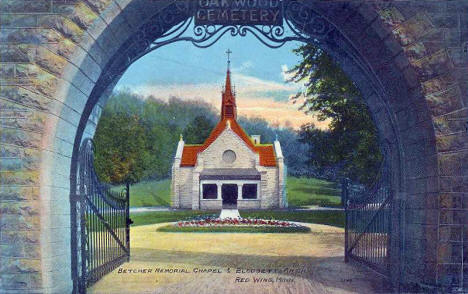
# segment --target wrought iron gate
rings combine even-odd
[[[351,184],[349,180],[343,180],[342,190],[345,207],[345,261],[352,259],[366,265],[376,271],[385,276],[390,277],[390,259],[392,200],[389,169],[388,164],[385,159],[379,173],[378,179],[370,189],[363,189]]]
[[[85,293],[87,287],[99,280],[103,276],[130,259],[130,243],[129,226],[132,222],[129,217],[129,199],[130,193],[128,183],[122,191],[118,192],[110,186],[100,182],[94,168],[94,145],[92,139],[85,139],[80,147],[78,173],[79,177],[77,190],[79,194],[78,212],[79,216],[79,256],[81,260],[78,262],[79,288],[79,293]]]

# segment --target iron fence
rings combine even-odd
[[[390,187],[390,176],[385,162],[379,172],[378,180],[371,188],[367,189],[363,186],[353,185],[349,180],[345,179],[342,185],[342,196],[345,206],[345,261],[347,262],[352,259],[366,265],[376,271],[390,278],[390,258],[392,195]]]
[[[100,182],[94,168],[94,145],[92,139],[87,139],[81,144],[79,162],[79,179],[78,183],[79,199],[80,231],[80,256],[81,260],[80,269],[80,292],[85,293],[88,287],[130,258],[130,237],[129,226],[131,222],[129,215],[129,203],[130,191],[128,183],[122,191],[118,192],[109,185]]]

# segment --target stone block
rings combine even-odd
[[[12,259],[10,258],[0,257],[0,273],[39,273],[41,270],[41,263],[39,259],[30,259],[18,258]]]
[[[57,108],[56,101],[44,96],[37,93],[38,92],[31,91],[22,87],[16,86],[0,86],[0,97],[7,99],[14,102],[32,109],[36,109],[42,111],[54,112],[52,111]]]
[[[445,209],[441,209],[440,214],[440,224],[443,225],[451,225],[453,224],[457,225],[461,225],[465,224],[468,219],[468,211],[460,210]]]
[[[15,62],[28,63],[34,61],[35,52],[37,45],[9,44],[0,44],[0,62],[11,62],[11,63]]]
[[[51,1],[43,0],[32,0],[14,1],[4,0],[0,2],[0,11],[12,13],[45,13],[51,11]]]
[[[26,230],[2,230],[0,233],[0,244],[6,245],[13,244],[34,244],[38,245],[40,237],[40,231]]]
[[[20,274],[0,274],[0,285],[3,287],[1,288],[7,290],[5,291],[11,290],[17,292],[27,291],[29,289],[36,287],[40,287],[40,286],[37,282],[31,281],[32,274],[30,273],[24,273]],[[34,274],[38,275],[39,273]]]
[[[425,81],[422,84],[423,93],[426,95],[443,91],[456,85],[457,85],[457,81],[452,74],[448,73],[447,74],[441,75]]]
[[[0,79],[4,80],[13,79],[15,78],[15,64],[10,64],[6,63],[8,64],[0,64]]]
[[[443,115],[452,112],[462,109],[461,95],[460,90],[457,85],[453,87],[446,90],[447,91],[426,95],[426,100],[431,111],[433,116]]]
[[[5,28],[6,27],[18,28],[31,27],[36,27],[37,25],[37,15],[31,14],[0,14],[0,26]]]
[[[43,47],[38,47],[36,51],[35,59],[35,63],[39,65],[42,68],[52,73],[57,76],[60,76],[68,62],[65,58]]]
[[[373,21],[369,21],[364,18],[364,16],[359,13],[355,10],[357,12],[352,14],[347,18],[345,23],[338,25],[340,32],[350,39],[353,40],[358,40],[362,37],[366,37],[364,33],[368,27],[372,24]],[[377,45],[379,44],[374,42],[373,45]],[[380,40],[376,33],[375,36]],[[350,8],[353,10],[358,8]],[[336,21],[339,23],[342,21]]]
[[[418,14],[411,18],[407,20],[399,26],[393,30],[393,34],[394,34],[396,38],[402,46],[406,46],[416,41],[424,35],[429,31],[434,28],[434,27],[430,20],[426,15],[422,13],[418,13]]]
[[[382,21],[386,26],[391,27],[395,27],[402,24],[406,19],[406,18],[401,12],[398,8],[392,5],[387,6],[389,7],[381,7],[378,11],[379,16]]]
[[[436,142],[437,148],[439,152],[444,152],[451,151],[449,152],[459,151],[465,149],[468,145],[467,138],[467,134],[465,133],[457,133],[455,134],[448,135],[442,136],[437,136],[436,138]],[[447,172],[451,169],[448,169],[444,171]]]
[[[12,145],[29,148],[36,148],[36,149],[40,147],[41,138],[41,134],[29,131],[18,129],[12,129],[4,128],[2,131],[2,143],[12,144]]]
[[[90,8],[85,2],[79,2],[70,9],[68,4],[64,3],[65,4],[55,4],[54,9],[63,16],[68,18],[75,23],[82,29],[85,30],[92,25],[95,19],[99,17],[97,13]]]
[[[413,62],[414,68],[418,74],[421,81],[426,81],[431,79],[437,76],[446,74],[453,70],[454,66],[446,50],[442,50],[435,53],[420,60]]]
[[[459,279],[460,275],[460,265],[440,264],[442,265],[437,265],[438,281],[437,281],[441,286],[446,287],[457,287],[461,284]]]
[[[415,42],[405,47],[405,51],[412,62],[415,62],[427,56],[434,54],[439,51],[445,47],[444,38],[444,32],[441,30],[431,30],[428,34],[424,36],[417,42]]]
[[[454,226],[442,225],[440,226],[439,227],[439,240],[442,242],[446,242],[461,241],[463,230],[463,226]]]
[[[21,64],[16,66],[16,72],[17,78],[21,79],[21,84],[22,82],[24,88],[29,89],[34,92],[39,93],[48,97],[54,97],[55,90],[58,83],[58,78],[50,73],[45,71],[36,65],[28,64]]]
[[[28,108],[21,105],[15,104],[6,100],[2,100],[0,103],[0,109],[3,109],[2,114],[3,116],[0,120],[2,126],[14,129],[20,129],[32,131],[41,133],[43,131],[46,114],[44,113],[34,111]]]
[[[71,40],[76,43],[80,43],[79,42],[83,33],[83,29],[71,20],[60,15],[54,15],[46,15],[38,17],[38,23],[40,27],[52,29],[60,33],[63,38],[67,38]]]
[[[0,202],[7,201],[21,201],[25,200],[29,201],[34,200],[38,200],[39,198],[39,190],[31,187],[17,186],[13,185],[9,185],[3,184],[0,188]]]
[[[70,181],[68,181],[68,185],[65,187],[59,183],[55,183],[54,181],[53,185],[45,185],[43,186],[41,191],[42,191],[41,199],[47,201],[62,201],[65,199],[69,199],[70,191]]]
[[[24,201],[20,202],[0,202],[0,213],[4,215],[8,214],[15,215],[19,215],[28,217],[35,216],[39,215],[40,211],[40,206],[39,208],[40,203],[37,201],[33,201],[25,202],[27,201]]]
[[[5,44],[13,43],[16,44],[37,44],[52,43],[59,42],[63,38],[60,34],[53,30],[45,28],[2,28],[0,31],[0,43]]]
[[[2,214],[2,218],[0,220],[0,227],[2,227],[2,230],[12,231],[13,230],[33,230],[39,227],[40,219],[39,215],[26,216],[15,214]]]
[[[105,53],[103,49],[96,43],[94,38],[86,31],[84,31],[82,35],[80,40],[79,45],[84,51],[92,57],[92,58],[101,68],[104,67],[108,59],[108,57]]]
[[[68,60],[73,64],[88,78],[94,83],[96,83],[100,76],[102,72],[102,68],[92,57],[92,56],[85,51],[80,47],[76,47],[73,55]]]

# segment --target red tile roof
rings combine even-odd
[[[260,165],[265,166],[276,166],[276,159],[274,151],[273,145],[255,145],[239,124],[234,120],[224,119],[219,122],[205,142],[201,145],[186,145],[183,150],[181,162],[181,166],[195,166],[197,159],[198,153],[199,153],[207,149],[219,136],[224,130],[227,126],[227,123],[229,120],[231,129],[241,138],[252,151],[260,155]]]

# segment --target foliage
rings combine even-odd
[[[293,74],[291,81],[305,83],[305,90],[300,92],[293,98],[296,102],[304,98],[301,109],[308,113],[316,113],[319,120],[330,120],[329,131],[321,131],[311,124],[303,126],[300,132],[301,142],[309,143],[308,163],[317,168],[332,167],[338,167],[342,175],[369,185],[373,180],[382,159],[379,147],[376,129],[369,112],[360,92],[354,84],[336,63],[325,52],[311,44],[306,44],[294,50],[297,55],[301,56],[302,61],[289,71]]]
[[[215,126],[213,122],[204,116],[198,116],[188,125],[187,125],[183,133],[184,141],[189,142],[192,144],[202,144],[209,136],[212,130]]]
[[[218,119],[217,112],[211,105],[200,101],[184,101],[175,97],[170,98],[167,102],[152,96],[142,97],[126,91],[118,91],[111,97],[105,107],[98,124],[95,136],[96,150],[96,159],[95,163],[99,177],[102,181],[120,184],[129,181],[133,183],[144,180],[161,180],[169,177],[174,155],[176,150],[180,135],[183,134],[186,144],[201,144],[208,137]],[[261,135],[263,143],[272,143],[276,134],[282,144],[283,151],[289,171],[297,173],[308,169],[301,155],[302,151],[307,150],[307,145],[299,142],[297,133],[293,129],[272,127],[264,120],[260,118],[249,119],[240,117],[239,122],[250,135],[256,134]]]
[[[130,113],[117,110],[115,112],[105,109],[100,122],[97,128],[95,137],[96,151],[95,164],[97,172],[102,180],[106,182],[119,183],[126,183],[124,182],[134,183],[138,181],[142,178],[146,170],[149,154],[145,148],[144,129],[140,123],[140,120],[137,113]],[[106,136],[105,133],[114,133],[118,136]]]

